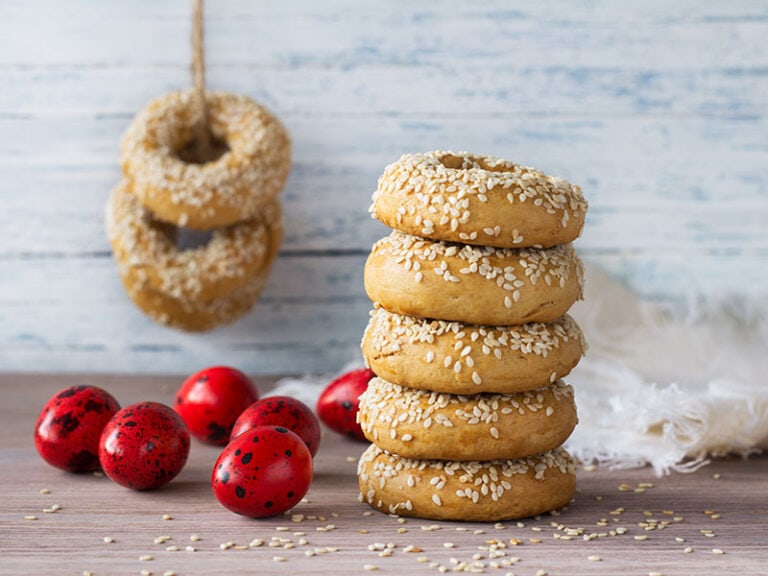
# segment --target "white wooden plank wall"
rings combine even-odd
[[[290,1],[208,0],[206,34],[209,86],[246,93],[266,104],[285,121],[294,139],[295,166],[284,194],[287,236],[268,289],[253,314],[231,327],[204,335],[182,334],[153,324],[130,304],[119,285],[102,226],[103,203],[118,178],[118,139],[134,114],[152,97],[188,84],[190,1],[2,0],[0,12],[0,370],[187,372],[209,363],[229,363],[253,372],[333,371],[355,356],[369,306],[362,288],[362,267],[369,245],[387,231],[367,216],[370,194],[383,167],[407,150],[466,149],[533,165],[583,185],[591,204],[587,229],[578,246],[585,258],[611,272],[647,297],[675,304],[693,297],[716,300],[737,295],[766,303],[768,295],[768,2],[676,0],[510,2],[302,0]]]

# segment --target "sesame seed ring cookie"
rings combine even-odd
[[[521,459],[483,462],[408,459],[387,452],[372,444],[362,455],[358,465],[358,477],[362,501],[385,513],[431,519],[469,521],[496,521],[533,516],[565,506],[571,501],[575,491],[575,461],[563,448]]]
[[[153,290],[131,278],[122,277],[123,284],[131,300],[148,316],[157,322],[170,327],[190,332],[202,332],[231,323],[245,314],[254,306],[266,284],[268,276],[266,270],[257,274],[245,285],[222,297],[204,301],[188,301],[172,297],[160,292]]]
[[[562,316],[582,294],[582,265],[571,244],[565,244],[546,249],[525,248],[519,249],[484,247],[434,241],[395,231],[375,243],[365,265],[364,276],[365,289],[370,299],[391,312],[425,318],[438,318],[468,323],[500,326],[552,321]]]
[[[374,377],[360,398],[358,421],[366,438],[384,450],[408,458],[471,461],[505,460],[529,456],[557,448],[567,440],[577,423],[577,416],[572,387],[560,381],[541,389],[509,395],[493,394],[455,395],[399,386]]]
[[[510,326],[491,326],[467,324],[453,321],[423,319],[389,312],[377,306],[372,313],[362,341],[362,351],[368,366],[379,376],[395,384],[455,394],[474,394],[482,392],[511,393],[539,388],[566,376],[578,363],[586,349],[586,344],[578,324],[567,314],[551,323],[532,323]]]
[[[141,206],[131,193],[129,185],[124,181],[114,190],[107,207],[107,227],[122,282],[128,295],[142,311],[159,323],[187,331],[204,331],[232,322],[250,310],[258,299],[266,283],[272,264],[276,258],[282,238],[282,228],[279,204],[275,201],[266,208],[260,220],[253,220],[215,231],[207,245],[195,249],[179,250],[175,244],[176,229],[172,226],[155,220],[150,212]]]
[[[588,207],[580,188],[556,177],[548,176],[530,167],[524,167],[502,159],[459,152],[436,151],[420,154],[407,154],[386,168],[379,180],[370,211],[373,216],[391,228],[431,239],[499,247],[548,247],[573,241],[580,235]]]
[[[152,101],[136,117],[123,136],[121,151],[121,162],[124,174],[133,182],[134,194],[161,220],[192,229],[207,230],[256,217],[260,210],[273,199],[284,186],[290,170],[290,139],[283,125],[269,111],[246,96],[220,92],[207,93],[209,126],[214,138],[225,143],[229,150],[215,160],[200,164],[184,161],[179,153],[192,142],[198,117],[193,89],[165,94]]]
[[[131,184],[125,178],[114,190],[108,204],[106,217],[107,231],[121,275],[126,283],[151,290],[183,302],[211,302],[249,284],[254,276],[265,269],[281,237],[280,214],[279,205],[275,202],[266,207],[260,217],[213,231],[210,240],[204,245],[194,249],[180,250],[176,244],[177,228],[154,219],[153,213],[141,205],[131,189]]]

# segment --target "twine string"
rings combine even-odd
[[[208,107],[205,88],[204,36],[203,32],[204,12],[203,0],[194,0],[192,34],[192,71],[194,91],[199,115],[195,130],[194,148],[197,158],[202,159],[207,158],[211,152],[212,143],[209,128]]]

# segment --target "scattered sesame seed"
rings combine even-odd
[[[165,514],[162,516],[162,520],[167,521],[171,520],[173,519],[171,515],[169,514]]]
[[[686,546],[683,550],[684,553],[688,554],[693,552],[693,548],[689,546],[687,548]]]
[[[108,536],[106,536],[102,538],[104,543],[110,544],[115,542],[114,538]]]
[[[594,562],[598,562],[602,560],[602,559],[600,556],[596,555],[591,555],[587,557],[587,559]]]
[[[275,562],[284,562],[288,559],[286,557],[282,556],[273,556],[272,559]]]
[[[163,574],[163,576],[176,576],[176,575],[175,571],[171,570],[166,570]]]
[[[143,555],[139,557],[139,561],[150,561],[154,560],[154,557],[151,555]]]
[[[721,549],[717,548],[713,548],[712,551],[713,554],[716,554],[721,555],[726,553]]]
[[[200,541],[201,539],[201,537],[197,534],[191,534],[190,536],[190,540],[194,542]]]
[[[38,519],[37,516],[33,515],[26,515],[25,514],[24,519],[30,521],[34,521]]]
[[[378,570],[378,567],[375,565],[370,564],[366,564],[362,567],[367,571],[373,571]]]
[[[38,492],[42,495],[46,495],[51,493],[51,491],[47,488],[43,488]]]

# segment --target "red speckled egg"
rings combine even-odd
[[[110,419],[120,408],[118,402],[107,392],[97,387],[89,386],[71,386],[60,391],[45,404],[36,422],[34,436],[35,446],[41,457],[52,466],[72,472],[87,472],[99,469],[98,446],[102,430]]]
[[[356,419],[359,406],[359,398],[366,389],[369,381],[375,376],[374,372],[368,369],[357,369],[344,374],[330,383],[321,394],[317,403],[317,412],[319,417],[328,427],[337,432],[357,440],[366,440],[361,428]]]
[[[238,370],[228,367],[218,366],[204,369],[190,376],[182,385],[175,396],[174,408],[187,425],[192,436],[210,444],[225,445],[229,440],[233,425],[242,412],[250,405],[258,399],[258,391],[249,378]]]
[[[190,436],[184,421],[168,406],[154,402],[143,402],[123,408],[108,422],[102,433],[99,446],[99,458],[105,474],[120,485],[136,490],[148,490],[157,488],[169,482],[178,475],[187,461],[190,445]]]
[[[213,492],[221,504],[233,512],[253,518],[263,518],[283,513],[298,504],[309,489],[313,473],[312,455],[303,440],[286,428],[275,426],[260,426],[249,430],[239,435],[226,446],[215,463],[212,478]]]
[[[294,398],[287,396],[271,396],[258,401],[249,406],[240,416],[235,423],[231,435],[231,439],[252,428],[265,425],[281,426],[290,430],[299,436],[305,443],[314,457],[320,445],[321,433],[320,426],[316,416],[306,404]]]

